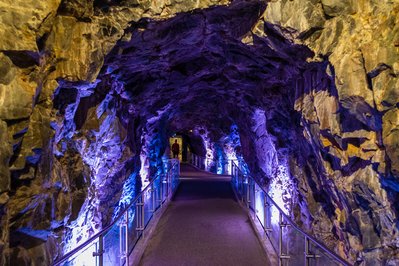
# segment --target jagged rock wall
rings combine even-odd
[[[187,130],[198,124],[208,130],[213,142],[229,134],[231,125],[236,123],[241,138],[242,152],[253,174],[268,186],[284,181],[281,176],[290,176],[294,182],[282,188],[297,221],[348,260],[372,264],[397,264],[397,212],[399,163],[398,154],[398,41],[398,2],[314,0],[282,0],[270,1],[261,20],[257,21],[266,6],[255,1],[241,1],[230,7],[172,15],[228,1],[49,1],[42,3],[18,1],[0,3],[2,25],[0,47],[0,165],[0,264],[7,264],[10,257],[20,264],[50,263],[63,246],[72,247],[110,221],[115,214],[104,210],[119,208],[118,200],[138,187],[121,188],[133,177],[139,180],[140,150],[151,159],[150,171],[155,172],[165,145],[168,130]]]
[[[398,19],[399,3],[395,1],[380,2],[374,1],[347,1],[313,0],[293,1],[277,0],[269,3],[262,21],[274,24],[280,33],[293,42],[308,46],[315,54],[313,60],[316,64],[304,71],[293,86],[296,94],[294,108],[302,114],[301,123],[304,127],[303,134],[312,148],[316,157],[308,155],[307,161],[308,167],[297,167],[302,164],[295,158],[291,168],[292,174],[299,180],[298,190],[305,197],[310,214],[306,219],[310,219],[313,233],[350,260],[369,265],[393,265],[398,263],[398,250],[397,204],[399,188],[398,175],[399,150],[397,140],[399,109],[398,48],[399,28]],[[260,36],[264,35],[263,24],[259,23],[255,31]],[[316,173],[306,173],[306,169],[313,169]],[[299,149],[306,151],[306,142]],[[313,162],[318,167],[309,167]],[[340,240],[340,244],[336,245],[336,240]]]
[[[228,1],[146,1],[142,2],[132,1],[61,1],[3,1],[0,5],[1,16],[0,43],[0,137],[2,143],[0,150],[0,265],[8,265],[11,261],[20,265],[32,265],[47,264],[66,250],[60,250],[60,239],[65,238],[65,232],[90,221],[95,221],[87,231],[74,232],[75,236],[81,234],[81,240],[99,229],[110,220],[110,214],[102,209],[117,202],[123,183],[132,171],[137,171],[140,165],[137,153],[140,149],[140,130],[137,122],[118,121],[115,106],[106,106],[110,99],[104,99],[112,85],[95,97],[89,97],[94,91],[89,82],[94,82],[103,64],[104,57],[120,38],[125,38],[123,29],[143,18],[167,18],[178,12],[183,12],[216,4],[224,4]],[[89,209],[90,217],[84,221],[76,220],[82,210]],[[111,184],[113,188],[104,194],[100,188]],[[73,238],[68,245],[75,245]],[[36,247],[31,249],[31,242]]]

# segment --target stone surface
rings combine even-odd
[[[398,144],[399,6],[398,2],[316,0],[232,1],[96,1],[65,0],[44,2],[22,1],[0,3],[1,20],[0,35],[0,212],[0,265],[12,258],[20,265],[47,264],[107,225],[132,198],[149,176],[162,171],[162,157],[167,149],[168,137],[176,133],[183,133],[198,154],[223,161],[236,157],[245,171],[250,171],[280,202],[296,222],[350,262],[366,265],[397,263],[398,234],[399,152]],[[213,169],[221,168],[215,163]]]
[[[309,34],[313,31],[323,27],[325,19],[322,6],[320,1],[314,0],[303,0],[297,1],[283,0],[281,1],[271,1],[268,5],[268,7],[264,15],[265,19],[266,20],[274,24],[279,24],[293,33],[298,37],[302,37]],[[295,30],[295,33],[289,29]],[[296,16],[292,16],[293,13]]]
[[[43,33],[41,30],[45,25],[47,20],[51,20],[55,16],[60,0],[42,1],[13,1],[7,0],[0,3],[0,12],[3,14],[0,19],[2,26],[0,32],[1,39],[0,48],[1,51],[37,51],[37,39],[41,38]]]
[[[396,109],[391,110],[386,113],[383,118],[384,123],[383,136],[384,143],[387,149],[386,150],[389,158],[391,158],[391,164],[392,170],[395,174],[396,177],[399,173],[399,169],[398,150],[398,143],[397,143],[399,131],[399,111],[396,107]]]
[[[136,176],[138,172],[141,128],[146,126],[133,121],[117,120],[118,105],[113,96],[118,90],[109,90],[115,85],[104,82],[104,88],[98,89],[95,97],[90,97],[96,84],[95,80],[103,65],[104,58],[119,39],[128,40],[132,37],[124,29],[154,18],[168,18],[177,13],[217,4],[227,4],[227,1],[205,1],[175,2],[167,1],[145,2],[127,1],[123,3],[96,1],[52,1],[44,3],[1,3],[0,10],[8,16],[2,16],[0,68],[0,115],[1,127],[0,138],[4,143],[1,147],[1,236],[0,243],[1,255],[0,264],[7,264],[10,258],[21,265],[43,263],[48,264],[61,254],[97,231],[110,222],[117,211],[109,208],[132,197],[137,183]],[[43,231],[50,232],[49,237],[39,239]],[[32,243],[27,246],[21,244],[20,239]],[[11,219],[13,221],[10,230],[6,230]],[[127,136],[127,130],[135,133]],[[156,152],[155,160],[161,159]],[[66,93],[58,94],[65,89]],[[151,149],[156,147],[155,141]]]
[[[0,79],[0,83],[3,85],[8,85],[14,79],[15,75],[15,69],[13,66],[13,64],[9,57],[6,56],[2,53],[1,52],[0,59],[0,73],[2,73],[2,77]]]
[[[0,118],[4,120],[15,120],[28,118],[32,114],[32,109],[33,101],[36,91],[37,84],[21,73],[15,73],[14,77],[9,77],[6,84],[0,84]],[[9,70],[6,76],[10,76],[10,72],[20,72],[13,65]],[[9,64],[10,60],[6,57],[2,57],[0,60]]]
[[[323,10],[326,16],[333,17],[347,14],[351,14],[355,11],[353,10],[354,6],[354,1],[352,0],[343,2],[338,0],[323,0],[321,1],[323,9]]]
[[[9,227],[9,217],[8,212],[7,205],[9,198],[8,192],[10,188],[10,173],[8,167],[9,162],[9,158],[12,153],[11,146],[8,140],[7,127],[6,122],[0,120],[0,140],[2,144],[0,147],[0,255],[0,262],[4,263],[7,259],[7,250],[9,246],[8,240],[9,236],[8,225]]]
[[[319,160],[322,166],[322,171],[331,176],[332,186],[331,202],[339,214],[329,215],[334,224],[342,223],[342,213],[351,214],[345,220],[352,223],[336,229],[340,232],[339,237],[347,251],[341,251],[342,256],[367,264],[384,264],[391,258],[396,246],[397,229],[395,222],[387,223],[381,221],[396,220],[395,195],[391,199],[386,193],[397,194],[397,165],[398,157],[396,145],[393,140],[396,136],[397,98],[397,76],[395,68],[398,54],[395,44],[397,37],[397,20],[398,4],[394,1],[381,4],[374,1],[320,1],[325,20],[320,19],[317,27],[311,16],[305,16],[309,5],[317,5],[319,1],[308,1],[293,12],[292,8],[293,2],[281,0],[271,2],[269,11],[265,12],[264,18],[283,28],[290,27],[285,36],[297,43],[307,44],[315,53],[315,62],[328,59],[331,65],[324,72],[336,81],[324,87],[322,93],[314,86],[315,82],[323,83],[316,73],[305,73],[303,80],[296,84],[300,92],[311,90],[296,100],[295,109],[301,112],[303,119],[302,124],[307,128],[305,136],[320,152]],[[322,226],[319,233],[331,231],[331,223],[325,222],[326,218],[316,219],[312,222]],[[310,213],[315,213],[315,206],[309,205]],[[294,17],[302,23],[293,23],[290,17]],[[326,107],[326,111],[320,110],[319,102]],[[373,212],[370,217],[363,214],[369,210]],[[388,218],[376,214],[387,212]],[[312,31],[307,31],[310,25],[315,25]],[[366,175],[371,179],[360,182]],[[380,206],[385,206],[388,210],[381,211]],[[348,190],[349,194],[342,194],[342,190]],[[356,251],[364,250],[363,256]],[[363,193],[372,193],[372,197]],[[353,250],[349,252],[349,245]],[[278,14],[287,14],[285,17]],[[302,190],[309,191],[307,187]],[[394,246],[391,251],[390,245]]]
[[[11,148],[8,140],[7,129],[7,125],[4,121],[0,120],[0,139],[1,143],[3,143],[6,145],[1,145],[0,151],[0,194],[2,194],[7,191],[9,190],[10,183],[9,179],[10,180],[8,168],[9,158],[11,154]],[[3,200],[1,204],[4,204]]]

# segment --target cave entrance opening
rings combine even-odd
[[[178,157],[181,162],[189,162],[191,159],[193,154],[197,154],[201,156],[205,156],[205,146],[201,138],[199,138],[196,136],[192,135],[192,130],[188,130],[190,131],[184,132],[179,131],[169,136],[168,142],[168,146],[165,151],[165,156],[169,158],[173,158],[172,146],[176,140],[179,147],[179,152]]]
[[[183,155],[182,157],[183,151],[182,153],[183,141],[183,137],[180,135],[176,135],[169,138],[169,155],[168,153],[169,158],[174,158],[173,148],[173,144],[174,146],[176,142],[178,146],[178,152],[177,159],[178,157],[179,161],[183,161]]]

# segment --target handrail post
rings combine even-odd
[[[246,194],[245,188],[246,190],[245,177],[244,175],[241,175],[241,179],[242,195],[242,201],[245,202],[246,195],[245,192]]]
[[[98,254],[99,252],[98,258],[99,256],[99,266],[103,266],[104,265],[103,260],[104,249],[104,245],[103,241],[104,243],[103,235],[100,235],[99,240],[99,250]]]
[[[167,189],[168,187],[167,192],[167,199],[169,200],[171,188],[171,181],[170,183],[171,178],[171,174],[172,173],[168,172],[167,177]]]
[[[246,179],[246,204],[248,209],[250,209],[251,199],[250,201],[251,185],[251,181],[249,176],[247,176]]]
[[[139,204],[138,206],[139,200],[137,200],[135,208],[136,224],[136,237],[138,237],[139,236],[140,226],[139,209]]]
[[[121,265],[123,265],[123,260],[125,260],[125,265],[129,265],[128,250],[128,211],[126,211],[123,218],[123,221],[120,222],[119,227],[119,233],[120,255]]]
[[[152,205],[150,210],[153,214],[154,213],[156,209],[155,205],[156,207],[156,198],[155,200],[156,195],[154,187],[154,183],[153,182],[150,189],[151,195],[151,199],[152,199],[151,201]]]
[[[310,250],[310,239],[305,235],[305,265],[308,266],[310,265],[310,259],[315,259],[320,258],[320,256],[316,254],[311,253]]]
[[[141,232],[143,236],[144,234],[144,229],[143,225],[144,215],[143,216],[144,209],[143,194],[137,199],[136,206],[136,228],[138,236],[139,236]]]
[[[242,175],[240,175],[241,189],[241,191],[242,201],[245,202],[245,177]]]
[[[98,239],[98,248],[96,252],[93,252],[92,256],[94,257],[98,257],[98,264],[99,266],[103,266],[103,255],[104,251],[103,246],[104,248],[103,241],[103,234],[101,234]]]
[[[164,176],[162,176],[164,175],[160,176],[160,199],[159,197],[160,204],[161,209],[163,205],[163,184]]]
[[[129,265],[129,246],[128,248],[129,242],[129,215],[127,210],[126,212],[126,223],[125,238],[125,242],[126,258],[126,265]]]
[[[279,255],[278,253],[279,257],[279,266],[282,266],[282,254],[283,250],[282,243],[283,240],[281,239],[283,238],[282,233],[282,225],[281,227],[282,221],[282,215],[283,214],[279,213]]]
[[[181,167],[180,169],[181,166],[179,161],[177,164],[178,169],[177,172],[177,179],[180,175]]]
[[[271,224],[271,212],[270,207],[272,206],[268,201],[268,197],[266,193],[264,193],[264,217],[265,221],[264,222],[265,226],[265,230],[267,233],[273,231]]]
[[[304,255],[305,259],[305,266],[309,266],[310,265],[309,262],[309,258],[308,256],[310,247],[309,246],[309,240],[307,236],[305,236],[305,251]]]
[[[283,265],[283,260],[288,259],[290,259],[290,257],[289,253],[285,254],[284,255],[283,248],[283,228],[287,227],[290,225],[288,224],[283,222],[283,216],[280,210],[279,215],[279,229],[280,227],[279,234],[279,265]],[[287,246],[288,248],[288,245]]]
[[[142,233],[142,237],[144,237],[145,220],[145,207],[144,192],[141,196],[141,203],[142,201],[141,210],[141,223]]]
[[[175,178],[176,186],[177,186],[180,174],[181,168],[180,168],[181,166],[179,161],[177,164],[177,170]],[[176,190],[176,187],[175,188]]]

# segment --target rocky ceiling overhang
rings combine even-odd
[[[2,27],[0,45],[0,141],[5,144],[0,146],[0,264],[12,257],[17,264],[28,265],[41,261],[47,263],[109,223],[120,208],[140,188],[141,170],[151,168],[157,170],[171,132],[190,130],[199,125],[208,143],[227,139],[233,128],[234,138],[241,141],[240,150],[253,174],[281,200],[281,206],[290,211],[292,218],[342,256],[359,264],[398,264],[399,158],[398,139],[399,125],[398,60],[399,30],[397,2],[313,0],[237,1],[115,1],[57,0],[44,2],[17,0],[0,4]]]
[[[302,65],[306,64],[306,58],[313,55],[306,47],[295,45],[286,40],[269,25],[264,23],[268,38],[257,37],[251,33],[266,6],[264,2],[251,1],[247,2],[238,2],[225,7],[216,7],[179,14],[173,18],[166,21],[153,21],[146,19],[131,24],[124,36],[105,59],[103,70],[99,76],[100,80],[117,80],[122,84],[118,92],[123,100],[132,104],[135,109],[130,111],[148,119],[161,110],[171,118],[185,117],[179,120],[189,125],[205,121],[210,128],[214,125],[218,127],[225,120],[231,120],[241,114],[250,115],[257,106],[262,106],[266,103],[277,103],[273,97],[277,90],[286,90],[288,86],[299,73]]]

